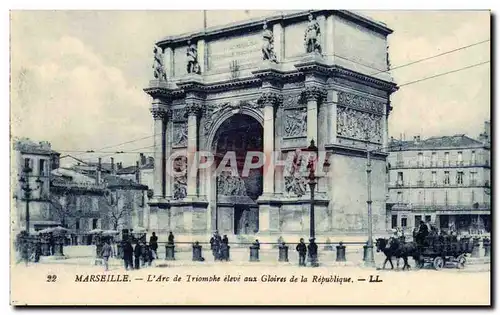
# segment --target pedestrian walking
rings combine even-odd
[[[123,257],[125,268],[126,270],[133,269],[133,248],[130,241],[125,241],[123,242],[122,243],[123,253]]]
[[[134,261],[134,265],[135,269],[140,269],[140,263],[142,252],[142,247],[139,241],[136,241],[136,244],[134,250],[134,256],[135,260]]]
[[[296,247],[296,249],[299,255],[299,266],[306,266],[305,259],[306,259],[307,249],[306,245],[303,238],[300,238],[299,244]]]
[[[103,245],[101,252],[101,254],[104,264],[105,268],[105,272],[109,270],[109,259],[113,254],[113,250],[110,244],[110,240],[106,240]]]
[[[310,262],[312,267],[318,267],[319,265],[317,262],[317,251],[318,247],[316,243],[315,242],[315,238],[311,238],[309,241],[308,250]]]

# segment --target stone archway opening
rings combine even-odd
[[[263,168],[251,168],[247,166],[245,172],[245,163],[249,154],[253,154],[252,162],[257,163],[259,159],[256,155],[263,152],[263,127],[255,118],[244,114],[235,114],[224,121],[216,132],[213,145],[216,167],[220,170],[223,166],[237,170],[237,175],[231,172],[221,172],[217,174],[216,185],[217,225],[219,230],[240,235],[254,234],[258,232],[259,226],[258,222],[259,216],[257,201],[263,190]]]

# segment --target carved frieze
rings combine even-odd
[[[358,140],[367,141],[378,143],[382,143],[383,135],[381,116],[348,108],[349,107],[337,106],[337,133],[339,136],[346,137]]]
[[[284,110],[283,131],[283,135],[285,138],[296,137],[302,137],[307,135],[307,110],[304,106],[304,108],[288,109]]]
[[[173,128],[173,146],[178,147],[183,147],[187,146],[188,132],[188,127],[187,123],[183,122],[181,123],[174,123]]]
[[[294,94],[293,94],[285,96],[282,103],[279,105],[284,108],[290,108],[304,106],[305,104],[302,94],[298,93]]]
[[[378,115],[384,115],[384,107],[386,103],[374,100],[355,94],[342,91],[338,91],[338,104],[348,107],[377,114]]]

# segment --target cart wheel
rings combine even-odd
[[[438,270],[442,269],[444,265],[444,261],[442,257],[436,257],[433,262],[433,265],[436,270]]]
[[[457,263],[457,267],[458,269],[462,269],[465,268],[466,260],[466,259],[464,255],[460,255],[457,260],[458,260]]]

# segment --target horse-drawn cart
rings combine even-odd
[[[456,237],[447,236],[445,237],[440,236],[433,237],[431,236],[426,238],[425,242],[419,246],[420,258],[418,264],[421,268],[430,263],[437,270],[439,270],[446,266],[446,263],[453,263],[456,267],[460,269],[464,268],[467,260],[467,254],[472,253],[473,244],[471,238],[462,238],[458,240]]]

